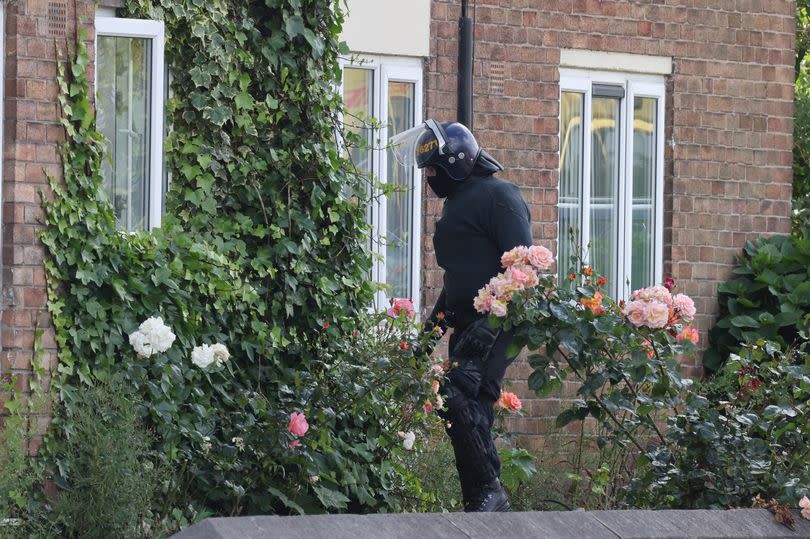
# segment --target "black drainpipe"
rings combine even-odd
[[[458,121],[472,130],[473,128],[473,21],[468,15],[467,6],[467,0],[461,0],[461,17],[459,21],[459,51],[458,74],[458,102],[457,113]]]

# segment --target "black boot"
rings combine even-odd
[[[498,479],[496,479],[488,485],[479,488],[475,494],[465,505],[465,512],[509,512],[509,504],[507,496]]]

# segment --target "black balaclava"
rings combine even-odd
[[[460,183],[460,182],[453,180],[440,166],[435,166],[436,175],[431,177],[427,177],[427,181],[432,191],[440,198],[445,198],[453,194],[453,193]]]
[[[432,177],[428,177],[427,181],[430,187],[437,196],[441,198],[445,198],[453,194],[453,193],[461,182],[453,179],[439,166],[435,166],[436,175]],[[488,153],[482,148],[476,160],[472,174],[478,176],[488,176],[500,171],[504,170],[503,166]]]

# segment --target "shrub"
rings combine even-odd
[[[810,239],[785,236],[775,236],[747,243],[734,271],[736,277],[718,286],[718,298],[720,309],[718,320],[709,333],[710,348],[706,352],[703,359],[704,367],[710,371],[717,371],[728,356],[746,342],[755,342],[760,339],[775,341],[782,346],[791,345],[799,339],[799,332],[808,326],[810,311]]]
[[[682,410],[668,419],[667,442],[651,448],[639,458],[637,475],[627,490],[629,502],[636,507],[705,508],[726,508],[730,506],[749,506],[756,495],[766,499],[774,498],[792,506],[810,489],[810,406],[808,400],[810,366],[804,346],[796,352],[781,352],[775,344],[761,341],[732,355],[716,376],[707,382],[701,392],[688,395]]]
[[[53,455],[62,474],[58,478],[59,494],[53,502],[52,510],[43,517],[63,530],[64,535],[75,537],[137,537],[149,535],[152,502],[159,494],[159,479],[167,470],[157,470],[150,456],[152,436],[142,425],[136,409],[142,405],[120,381],[108,384],[102,383],[82,391],[80,399],[71,412],[71,432]]]
[[[13,525],[26,514],[29,496],[33,492],[36,481],[32,464],[27,454],[27,450],[30,433],[26,416],[27,408],[27,400],[15,389],[13,380],[0,382],[0,395],[7,399],[3,406],[8,410],[8,415],[3,416],[0,426],[0,521],[10,520]],[[7,530],[0,526],[0,538],[11,535],[11,526],[6,526]]]

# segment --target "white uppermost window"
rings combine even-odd
[[[160,21],[131,19],[97,16],[95,20],[96,34],[96,84],[98,129],[106,139],[107,152],[103,161],[105,192],[112,202],[120,229],[129,231],[146,230],[161,225],[164,190],[163,180],[164,64],[164,24]]]
[[[420,176],[416,167],[405,167],[398,163],[386,148],[389,138],[422,122],[422,65],[420,60],[413,58],[377,57],[366,56],[356,64],[346,63],[343,68],[342,91],[345,106],[344,123],[348,129],[358,135],[363,144],[351,149],[351,158],[359,171],[386,184],[393,184],[397,190],[386,197],[379,197],[371,209],[368,217],[373,227],[372,251],[376,254],[372,279],[388,286],[388,297],[411,298],[417,306],[419,297],[421,200]]]
[[[663,76],[628,74],[561,69],[559,222],[558,249],[559,276],[562,282],[571,268],[569,261],[575,247],[569,237],[569,228],[577,231],[576,241],[583,247],[587,263],[609,279],[608,289],[615,298],[627,297],[631,291],[662,281],[664,108],[665,86]]]

